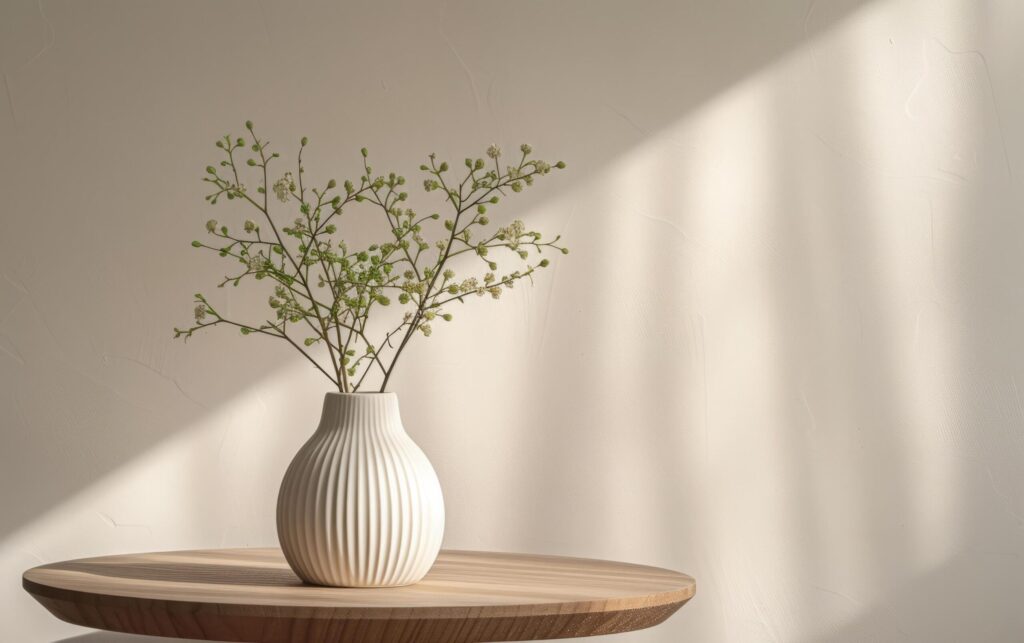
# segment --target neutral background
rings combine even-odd
[[[447,546],[603,557],[666,566],[697,576],[699,596],[662,627],[606,640],[648,643],[1010,641],[1024,633],[1024,327],[1024,122],[1024,4],[1014,0],[705,0],[685,2],[95,2],[3,0],[0,17],[0,641],[124,643],[143,639],[85,631],[54,620],[20,590],[20,572],[44,561],[127,551],[275,544],[273,510],[277,485],[291,456],[314,428],[326,382],[283,346],[225,332],[174,342],[170,328],[191,318],[191,294],[202,287],[229,310],[266,299],[263,290],[215,291],[225,265],[188,247],[209,216],[240,223],[244,210],[204,205],[203,166],[216,159],[213,140],[251,118],[287,157],[303,134],[311,137],[311,178],[354,176],[360,146],[370,146],[380,166],[414,171],[431,150],[457,162],[494,141],[510,149],[529,141],[542,157],[566,160],[569,169],[493,212],[500,224],[518,216],[548,233],[562,232],[574,253],[499,305],[475,299],[448,325],[412,348],[396,381],[406,426],[433,460],[447,494]],[[376,215],[353,209],[345,225],[372,226]],[[413,181],[415,204],[434,207]]]

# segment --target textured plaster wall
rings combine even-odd
[[[457,161],[493,141],[512,149],[523,140],[571,169],[494,212],[565,236],[574,251],[528,289],[518,289],[499,306],[473,300],[452,324],[411,348],[396,382],[408,429],[433,459],[447,494],[447,546],[607,557],[684,569],[699,578],[699,595],[666,625],[609,642],[1010,641],[1024,634],[1024,400],[1024,233],[1023,4],[1014,0],[706,0],[683,2],[95,2],[4,0],[0,10],[0,641],[98,643],[141,640],[77,629],[51,618],[20,589],[21,570],[51,560],[124,551],[275,544],[272,507],[283,468],[317,421],[324,382],[285,347],[228,334],[175,343],[169,329],[189,319],[191,293],[222,275],[222,264],[187,247],[210,215],[200,179],[216,138],[251,117],[284,153],[309,134],[312,178],[353,176],[361,145],[371,147],[379,165],[413,170],[430,150]],[[252,290],[214,293],[229,310],[266,296]],[[351,211],[345,224],[363,229],[374,215]],[[239,222],[246,213],[225,206],[215,216]]]

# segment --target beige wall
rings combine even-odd
[[[324,382],[286,348],[228,334],[175,343],[169,329],[189,319],[191,293],[223,274],[221,264],[187,247],[210,215],[200,179],[217,137],[251,117],[284,152],[308,134],[313,177],[352,176],[363,144],[385,165],[413,170],[430,150],[457,161],[495,141],[511,149],[523,140],[571,168],[494,213],[563,233],[574,251],[530,289],[519,289],[499,306],[474,300],[453,324],[412,348],[396,382],[407,426],[438,468],[450,510],[446,545],[624,559],[685,570],[699,578],[699,597],[661,628],[607,640],[638,642],[1009,641],[1023,632],[1024,476],[1024,303],[1022,239],[1024,5],[1016,1],[918,0],[441,3],[97,2],[6,0],[0,5],[0,573],[0,641],[96,643],[141,640],[86,632],[52,619],[19,589],[25,567],[69,557],[138,550],[273,544],[275,488],[291,455],[316,424]],[[215,293],[226,307],[266,296],[252,290]],[[351,212],[348,225],[363,226],[374,215]],[[240,221],[244,213],[224,206],[215,216]]]

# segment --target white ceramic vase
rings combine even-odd
[[[277,527],[280,544],[289,565],[301,579],[310,584],[345,587],[391,587],[416,583],[425,575],[435,561],[441,545],[444,526],[444,505],[439,481],[427,457],[405,432],[400,416],[397,396],[393,393],[327,393],[319,427],[294,458],[283,479],[277,504]]]

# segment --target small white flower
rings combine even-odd
[[[295,190],[295,185],[293,177],[291,173],[287,172],[284,177],[275,182],[273,186],[273,190],[277,198],[282,202],[286,202],[288,199],[291,192]]]
[[[218,223],[216,219],[211,219],[206,222],[205,228],[208,232],[212,233],[216,231]]]
[[[256,229],[256,224],[253,220],[246,219],[244,223],[244,228],[245,232],[250,233],[254,232]]]
[[[197,323],[201,323],[206,317],[207,313],[207,308],[204,304],[200,304],[195,307],[194,312],[195,319]]]
[[[487,156],[493,159],[497,159],[501,155],[501,151],[500,147],[496,144],[492,144],[486,149]]]

